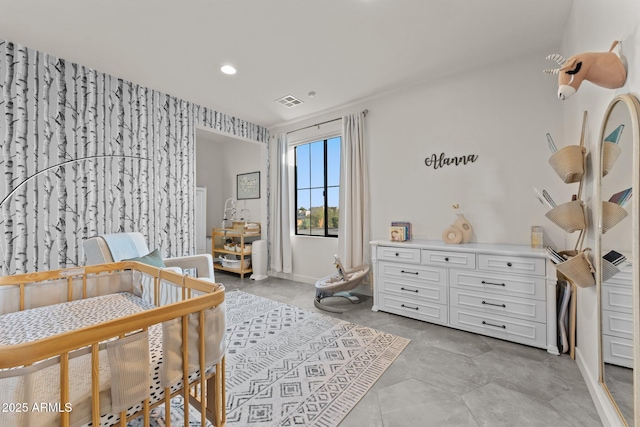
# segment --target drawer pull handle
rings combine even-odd
[[[401,286],[401,290],[406,291],[418,293],[420,291],[418,290],[410,289],[402,287]]]
[[[508,267],[512,267],[512,263],[510,262],[508,262],[507,265]]]
[[[418,307],[414,307],[408,306],[404,304],[402,304],[401,307],[409,308],[417,311],[418,310],[420,309]]]
[[[485,305],[497,306],[498,307],[506,308],[506,305],[504,304],[499,304],[489,303],[485,301],[482,301],[482,304]]]
[[[413,272],[409,271],[401,270],[401,273],[410,274],[419,275],[419,272]]]
[[[447,261],[448,263],[449,259],[448,257],[447,257],[445,257],[445,261]]]
[[[399,253],[396,252],[395,255],[397,258],[399,255]]]
[[[507,286],[503,283],[498,283],[488,282],[483,280],[481,283],[484,284],[486,284],[498,286],[504,286],[502,287]]]
[[[482,320],[482,324],[485,325],[496,327],[504,329],[506,329],[506,326],[504,325],[497,325],[493,324],[483,321]]]

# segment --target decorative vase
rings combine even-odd
[[[445,229],[442,234],[442,238],[445,243],[450,244],[457,244],[462,243],[462,234],[461,230],[453,225],[451,225]]]
[[[458,217],[454,223],[453,226],[457,228],[461,231],[462,237],[461,243],[469,243],[471,240],[473,232],[473,229],[470,223],[466,219],[463,214],[457,214]]]

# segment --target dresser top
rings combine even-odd
[[[447,244],[442,241],[434,240],[423,240],[415,239],[410,241],[400,242],[395,242],[387,240],[379,240],[371,241],[370,244],[374,246],[423,249],[442,250],[451,252],[480,253],[499,255],[521,256],[543,258],[547,258],[547,251],[544,249],[535,249],[525,245],[503,244],[474,243],[460,244]]]

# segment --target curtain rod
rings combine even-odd
[[[314,127],[340,120],[342,120],[342,118],[337,118],[335,119],[334,119],[318,123],[294,130],[286,133],[287,135],[291,133]],[[368,113],[368,109],[366,109],[362,112],[365,117]]]

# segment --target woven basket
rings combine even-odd
[[[612,202],[604,201],[602,203],[602,232],[603,234],[616,225],[625,218],[627,217],[628,213],[623,207],[618,204]]]
[[[605,282],[607,281],[619,273],[621,271],[615,265],[604,259],[602,259],[602,281]]]
[[[555,268],[559,271],[566,277],[578,286],[583,288],[595,285],[595,279],[593,273],[594,270],[591,262],[586,252],[590,250],[588,248],[583,251],[578,252],[574,251],[570,251],[560,252],[560,254],[565,254],[572,257],[569,260],[555,265]]]
[[[574,201],[568,202],[557,206],[550,210],[545,216],[568,233],[572,233],[577,230],[582,230],[586,228],[586,222],[583,202],[579,199]]]
[[[549,162],[560,178],[566,183],[573,183],[578,182],[581,180],[584,173],[584,157],[586,150],[585,146],[575,145],[570,145],[559,150],[550,157]]]
[[[602,177],[606,176],[612,169],[621,152],[621,149],[619,145],[611,142],[605,141],[602,148]]]

